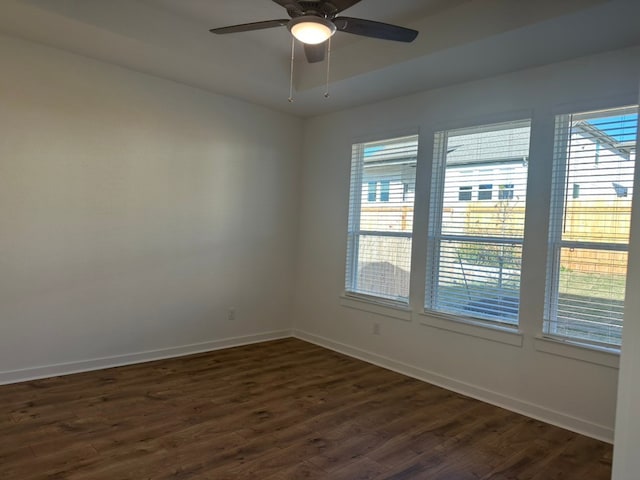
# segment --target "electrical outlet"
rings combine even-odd
[[[374,323],[373,326],[373,334],[376,335],[380,335],[380,324],[378,323]]]
[[[235,308],[232,307],[228,309],[227,315],[227,319],[230,321],[234,321],[236,318],[236,313]]]

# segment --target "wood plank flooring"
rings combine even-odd
[[[269,480],[329,479],[333,480],[388,479],[470,480],[474,479],[591,480],[610,479],[612,450],[611,446],[294,339],[286,339],[187,357],[10,385],[0,387],[0,478],[4,480],[54,479],[85,480],[168,479]]]

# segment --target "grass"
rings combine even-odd
[[[592,273],[585,273],[567,270],[563,270],[560,274],[560,295],[571,295],[592,297],[610,300],[624,301],[626,277],[623,275],[615,275]]]
[[[626,276],[616,275],[592,274],[565,270],[561,273],[560,284],[557,334],[574,338],[619,345],[621,337]],[[456,309],[459,313],[495,321],[512,324],[517,322],[517,312],[513,311],[510,303],[512,298],[517,303],[518,289],[508,288],[498,289],[496,285],[470,281],[466,287],[464,283],[440,287],[440,299],[457,298],[458,304]]]

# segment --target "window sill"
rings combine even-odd
[[[496,342],[518,347],[522,347],[523,343],[523,334],[515,328],[503,327],[470,320],[460,317],[432,312],[425,311],[424,313],[420,313],[420,324],[430,327],[470,336]]]
[[[537,351],[562,357],[574,359],[607,367],[617,369],[619,368],[619,352],[609,349],[557,339],[538,335],[535,339],[534,344]]]
[[[398,319],[405,321],[411,321],[412,317],[412,313],[408,305],[395,305],[371,298],[365,297],[353,296],[345,294],[345,295],[340,296],[340,303],[342,306],[380,315]]]

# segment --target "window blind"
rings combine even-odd
[[[352,148],[352,159],[345,289],[347,293],[376,297],[385,301],[408,304],[417,152],[418,136],[408,136],[381,141],[355,144]]]
[[[518,321],[521,260],[524,229],[530,130],[530,120],[525,120],[435,133],[434,168],[430,208],[429,243],[425,309],[488,321],[513,325]]]
[[[617,348],[621,343],[631,209],[636,153],[638,106],[557,116],[556,124],[546,295],[544,334],[587,343]]]

